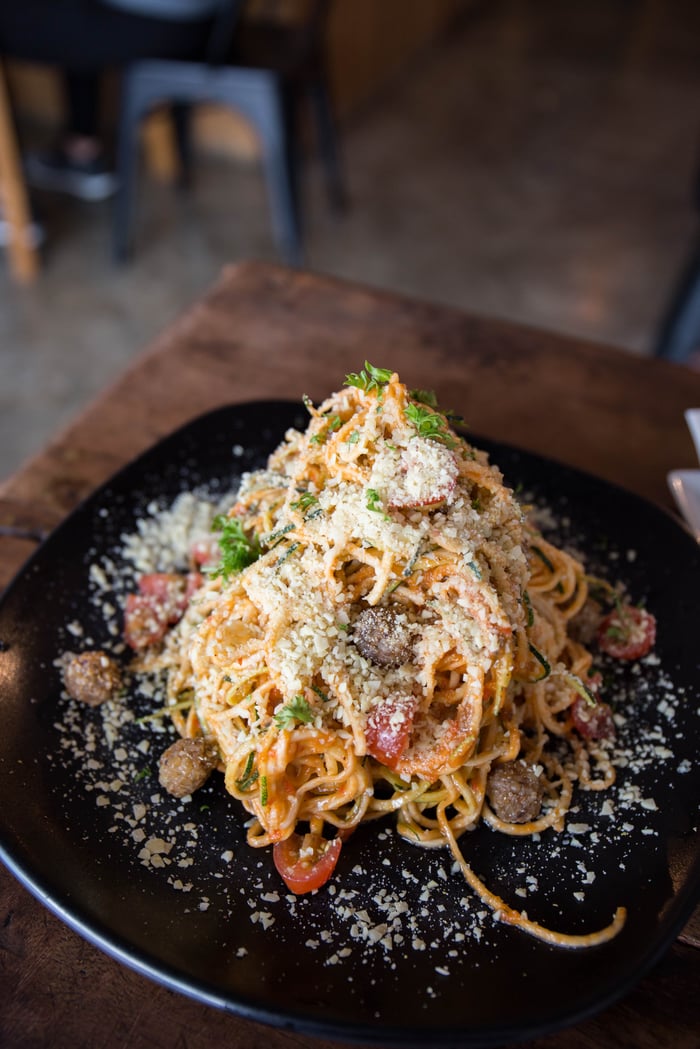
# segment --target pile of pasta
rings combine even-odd
[[[491,892],[467,864],[457,839],[483,821],[499,832],[516,836],[563,828],[575,781],[595,790],[609,786],[615,775],[608,762],[591,760],[612,719],[597,697],[591,654],[570,626],[587,602],[588,586],[583,564],[537,534],[497,468],[456,429],[430,393],[408,389],[393,372],[368,365],[318,407],[307,401],[310,418],[306,432],[290,431],[262,471],[247,474],[227,519],[218,522],[221,550],[161,646],[140,656],[143,668],[167,668],[170,710],[181,735],[190,742],[187,761],[222,768],[227,791],[249,812],[248,841],[254,847],[272,846],[276,865],[293,892],[311,891],[329,879],[344,843],[357,825],[394,813],[399,835],[421,847],[449,847],[472,889],[505,921],[549,942],[571,947],[596,945],[616,935],[625,920],[623,908],[604,929],[579,935],[560,934],[530,920]]]

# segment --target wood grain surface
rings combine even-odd
[[[255,262],[226,269],[214,288],[141,354],[125,374],[32,460],[0,486],[0,588],[7,584],[44,535],[111,473],[161,437],[201,413],[224,404],[262,399],[323,398],[366,361],[395,368],[409,385],[435,389],[441,403],[459,410],[473,431],[579,467],[673,509],[665,478],[670,469],[696,465],[692,443],[683,422],[683,410],[700,405],[700,375],[678,366],[401,297],[314,275]],[[282,1030],[264,1028],[174,994],[114,962],[64,926],[2,869],[0,873],[0,1046],[21,1049],[209,1048],[214,1044],[233,1049],[330,1047],[330,1043]],[[697,913],[683,935],[640,985],[620,1002],[579,1025],[528,1044],[535,1049],[602,1049],[667,1047],[697,1049],[699,1038],[700,923]]]

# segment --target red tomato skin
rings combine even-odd
[[[409,499],[405,497],[389,497],[388,505],[390,509],[397,509],[404,510],[438,506],[444,503],[453,493],[456,487],[456,482],[453,482],[449,485],[445,485],[430,495],[426,495],[423,499]]]
[[[594,707],[579,695],[571,706],[570,710],[573,726],[582,738],[589,740],[613,739],[616,733],[612,710],[609,704],[598,701]]]
[[[292,834],[286,839],[273,845],[273,860],[277,870],[292,893],[299,895],[313,891],[323,886],[330,878],[336,866],[343,842],[339,836],[325,843],[325,849],[310,862],[298,857],[305,838],[298,834]]]
[[[179,620],[187,605],[186,582],[185,578],[182,574],[161,572],[163,573],[148,573],[141,576],[138,582],[139,593],[151,599],[154,605],[160,606],[163,616],[167,622],[173,624]]]
[[[124,614],[124,640],[132,649],[139,651],[161,641],[165,635],[168,624],[157,604],[148,595],[131,593],[127,596]]]
[[[390,768],[394,769],[408,747],[418,703],[415,696],[391,695],[373,707],[368,717],[365,732],[368,753],[382,764]]]
[[[203,566],[212,563],[217,560],[220,554],[218,542],[214,539],[208,541],[204,540],[194,543],[190,550],[190,558],[193,565]]]
[[[186,605],[193,595],[202,585],[204,581],[204,576],[201,572],[195,571],[191,571],[186,575],[185,597]]]
[[[640,659],[651,651],[656,639],[656,618],[644,609],[627,604],[622,611],[615,609],[602,620],[598,629],[598,644],[603,651],[615,659],[632,660]]]
[[[200,572],[191,572],[186,576],[177,573],[155,572],[142,575],[138,581],[138,593],[127,595],[124,616],[124,637],[127,644],[137,651],[162,641],[169,627],[177,623],[186,609],[192,595],[204,581]]]

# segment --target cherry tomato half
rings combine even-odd
[[[607,703],[599,701],[593,706],[581,697],[577,697],[570,709],[573,726],[582,738],[589,740],[607,739],[612,740],[615,736],[615,724],[611,707]]]
[[[139,593],[150,599],[165,621],[172,624],[178,621],[185,609],[187,603],[186,590],[186,580],[184,576],[177,573],[161,572],[146,573],[140,577],[138,583]]]
[[[416,696],[390,695],[373,707],[368,717],[365,732],[368,753],[382,764],[393,769],[406,750],[410,739],[418,703]]]
[[[598,629],[598,643],[601,649],[613,658],[625,660],[636,660],[647,654],[653,647],[656,637],[656,619],[650,612],[636,606],[626,605],[612,611],[602,621]]]
[[[301,835],[296,833],[273,846],[273,858],[276,868],[292,893],[303,894],[319,888],[327,882],[331,876],[338,860],[342,845],[341,839],[337,837],[329,841],[316,834]]]
[[[124,640],[133,649],[138,651],[162,641],[168,629],[168,619],[163,615],[162,607],[148,595],[131,593],[127,596],[124,612]]]
[[[138,581],[138,592],[127,595],[124,616],[124,639],[134,650],[141,650],[162,641],[169,627],[175,625],[183,615],[192,596],[202,584],[203,576],[198,572],[190,572],[186,576],[178,573],[155,572],[142,575]]]

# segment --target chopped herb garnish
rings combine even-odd
[[[411,558],[402,571],[403,578],[408,578],[412,573],[414,569],[421,552],[421,544],[419,543]]]
[[[297,542],[293,542],[287,549],[284,553],[280,555],[280,556],[275,563],[275,568],[279,568],[299,547],[301,545]]]
[[[482,580],[482,572],[480,567],[477,562],[473,561],[468,562],[468,567],[471,569],[477,580]]]
[[[360,436],[359,431],[353,430],[346,439],[346,443],[353,445],[358,443]]]
[[[381,504],[381,498],[377,490],[368,487],[367,492],[367,507],[370,511],[382,513],[383,512],[383,508]]]
[[[244,791],[248,789],[258,778],[258,771],[253,769],[254,763],[255,755],[252,750],[249,754],[243,774],[236,782],[236,786],[239,790]]]
[[[381,498],[378,491],[374,489],[368,488],[367,491],[367,510],[381,514],[386,521],[391,520],[390,516],[385,512],[382,505]]]
[[[155,719],[169,715],[174,712],[189,709],[192,705],[194,701],[194,689],[182,690],[186,693],[186,697],[175,703],[170,704],[151,713],[143,716],[135,720],[135,724],[140,725]]]
[[[457,440],[447,428],[446,421],[443,416],[430,409],[410,402],[404,410],[405,416],[413,425],[419,437],[437,441],[449,448],[456,448]]]
[[[416,389],[412,389],[409,393],[411,400],[427,405],[433,408],[437,409],[438,405],[437,397],[434,391],[430,390]]]
[[[133,777],[135,782],[143,780],[151,775],[151,769],[148,767],[144,767],[138,772]]]
[[[528,628],[533,626],[534,622],[534,612],[528,592],[524,590],[523,597],[523,603],[526,613],[526,624]]]
[[[540,558],[545,565],[551,572],[555,571],[554,565],[551,561],[539,546],[533,545],[532,544],[531,548],[533,552]]]
[[[290,504],[292,509],[297,509],[301,511],[305,511],[318,503],[318,499],[313,493],[306,491],[296,500]]]
[[[295,722],[300,722],[304,724],[310,723],[313,719],[313,713],[312,709],[303,695],[298,694],[276,714],[274,716],[274,720],[277,727],[283,729],[292,727]]]
[[[367,392],[374,390],[381,391],[381,388],[389,382],[393,373],[391,370],[374,367],[367,361],[365,361],[365,368],[359,373],[351,373],[346,376],[345,385],[359,388]]]
[[[321,688],[315,685],[310,685],[315,694],[319,696],[323,702],[329,702],[330,698],[328,694],[324,692]]]
[[[420,836],[417,829],[412,825],[403,821],[397,821],[397,831],[403,836],[409,834],[418,841],[420,841]]]
[[[394,790],[403,792],[407,790],[411,789],[411,784],[402,779],[397,775],[392,773],[386,769],[382,769],[382,774],[384,779]]]
[[[544,672],[537,680],[539,681],[543,680],[549,676],[551,672],[550,664],[543,654],[531,643],[529,645],[529,650],[542,667]]]
[[[261,538],[261,541],[264,545],[269,546],[290,532],[293,531],[296,526],[292,523],[290,523]]]
[[[574,689],[590,706],[597,706],[597,700],[594,694],[584,683],[578,676],[568,671],[567,678]]]
[[[218,541],[221,553],[221,561],[209,570],[214,575],[222,575],[226,580],[257,560],[261,553],[260,543],[256,534],[250,537],[246,534],[240,521],[236,518],[227,517],[223,515],[217,515],[214,519],[212,527],[214,531],[222,531]]]

